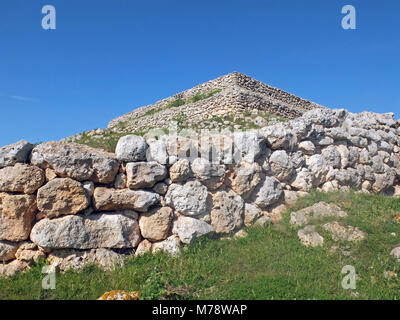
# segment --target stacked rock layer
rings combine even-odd
[[[45,257],[50,263],[63,269],[81,267],[85,262],[97,263],[106,268],[122,263],[125,255],[164,250],[173,255],[178,254],[181,245],[192,243],[197,237],[214,234],[233,234],[253,223],[278,222],[281,218],[281,213],[299,197],[315,188],[325,191],[353,189],[377,193],[399,194],[400,160],[400,135],[399,122],[394,120],[394,114],[376,114],[368,112],[353,114],[345,110],[313,109],[299,118],[258,130],[197,137],[188,137],[168,135],[146,141],[138,136],[124,136],[119,142],[115,154],[73,143],[47,142],[35,147],[24,140],[0,149],[0,260],[5,262],[0,268],[0,274],[9,275],[28,268],[29,264]]]

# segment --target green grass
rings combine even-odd
[[[107,132],[98,137],[89,136],[86,132],[81,134],[81,138],[74,141],[76,143],[86,145],[95,148],[102,149],[108,152],[114,153],[117,144],[120,138],[123,136],[131,134],[142,136],[147,132],[130,132],[118,133],[110,131],[105,131]]]
[[[141,299],[400,299],[400,280],[396,278],[386,279],[383,275],[384,271],[391,271],[400,274],[400,264],[388,254],[399,241],[400,225],[392,221],[393,214],[400,211],[400,200],[382,195],[368,195],[352,192],[348,193],[336,192],[328,194],[313,192],[308,196],[299,200],[295,207],[285,214],[282,223],[264,228],[256,227],[248,228],[248,237],[236,240],[220,240],[204,238],[183,250],[179,257],[173,258],[161,253],[154,256],[148,254],[138,258],[129,258],[125,266],[106,273],[91,265],[80,272],[68,272],[64,274],[57,274],[56,290],[41,290],[41,281],[44,275],[40,272],[44,262],[35,266],[28,272],[6,279],[0,279],[0,299],[96,299],[107,291],[113,290],[142,291]],[[290,212],[313,204],[320,201],[337,204],[350,215],[340,221],[355,226],[368,233],[367,239],[357,244],[339,243],[350,251],[350,256],[345,256],[340,251],[328,254],[328,250],[334,243],[326,233],[321,233],[326,239],[324,247],[310,248],[302,246],[297,237],[297,229],[289,225]],[[344,265],[351,265],[355,267],[359,279],[355,290],[344,290],[341,286],[342,275],[341,271]],[[391,236],[392,231],[398,236]],[[357,296],[351,293],[358,292]]]
[[[139,118],[147,116],[153,115],[159,112],[173,108],[174,108],[187,104],[193,103],[209,98],[218,93],[222,91],[221,89],[217,89],[211,91],[207,93],[198,93],[188,98],[187,100],[183,99],[183,95],[179,94],[175,95],[174,100],[170,102],[164,107],[156,109],[151,109],[146,112],[141,116]]]

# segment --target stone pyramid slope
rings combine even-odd
[[[198,123],[202,120],[215,118],[222,119],[242,113],[257,110],[264,114],[273,115],[287,119],[292,119],[300,116],[305,112],[312,109],[323,107],[319,105],[263,83],[241,73],[234,72],[199,85],[176,95],[159,101],[152,105],[144,106],[113,120],[109,123],[108,128],[122,128],[127,131],[142,131],[149,128],[165,128],[176,119],[190,123]],[[182,105],[174,106],[174,103],[178,100],[187,102]],[[197,101],[192,97],[199,97]]]

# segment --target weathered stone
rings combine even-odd
[[[151,252],[152,247],[152,243],[146,239],[144,239],[144,240],[140,242],[135,252],[135,256],[139,256],[144,254],[148,252]]]
[[[283,192],[282,187],[280,183],[276,178],[272,177],[266,177],[262,183],[257,187],[255,191],[254,202],[256,205],[262,209],[266,208],[271,205],[278,202],[282,198]]]
[[[267,216],[264,216],[260,217],[257,221],[256,219],[255,225],[260,227],[264,227],[273,223],[271,218]]]
[[[315,152],[315,145],[310,141],[303,141],[298,145],[298,149],[304,153],[304,154],[309,155],[313,155]]]
[[[0,277],[10,277],[14,275],[18,272],[20,272],[24,271],[29,268],[29,266],[26,262],[18,260],[14,260],[6,264],[0,264]]]
[[[356,227],[348,226],[338,223],[340,222],[335,221],[334,222],[330,222],[323,225],[323,228],[328,231],[329,231],[334,241],[348,241],[352,242],[359,241],[365,239],[365,233],[360,230]]]
[[[39,249],[35,247],[31,248],[25,248],[22,244],[18,249],[15,255],[15,256],[18,260],[23,261],[29,264],[33,263],[37,263],[42,259],[46,257],[46,255],[44,251]]]
[[[207,160],[203,158],[196,158],[193,162],[191,166],[193,172],[196,178],[202,182],[208,189],[213,190],[217,189],[223,184],[225,176],[225,169],[224,165],[220,165],[212,163]]]
[[[400,246],[398,246],[394,248],[390,253],[390,255],[398,259],[397,260],[399,263],[400,261]]]
[[[178,236],[173,235],[168,238],[167,239],[160,242],[153,243],[152,247],[152,251],[153,253],[157,253],[159,251],[164,251],[171,255],[172,256],[176,256],[179,254],[180,250],[180,241]]]
[[[271,171],[274,176],[279,180],[281,181],[285,181],[289,179],[291,177],[294,172],[294,168],[291,161],[289,156],[286,151],[282,150],[278,150],[274,152],[273,152],[269,159]]]
[[[19,245],[20,244],[7,241],[0,241],[0,263],[14,259],[19,246]]]
[[[95,209],[99,211],[107,211],[122,210],[127,209],[136,210],[140,212],[146,212],[150,207],[159,203],[160,201],[160,196],[157,194],[152,192],[139,190],[133,190],[125,189],[119,190],[101,187],[95,188],[94,197],[94,201],[93,199]]]
[[[262,151],[263,147],[265,147],[265,140],[263,136],[257,132],[234,132],[233,136],[233,140],[235,151],[234,157],[235,163],[239,163],[245,161],[249,163],[254,163],[260,155]]]
[[[29,156],[34,146],[30,143],[24,140],[22,140],[12,144],[0,148],[0,168],[8,166],[13,166],[17,163],[25,163],[29,160]]]
[[[156,182],[162,181],[166,177],[167,173],[165,166],[160,164],[156,162],[133,162],[126,165],[127,179],[127,186],[132,189],[149,188],[153,187]]]
[[[347,111],[343,109],[337,109],[319,108],[315,108],[303,114],[302,117],[306,123],[313,124],[318,124],[328,128],[338,126],[345,118],[347,114]]]
[[[372,187],[375,193],[379,193],[385,191],[391,187],[393,186],[396,176],[394,171],[393,170],[389,170],[383,174],[375,174],[375,182]]]
[[[48,182],[55,179],[56,177],[57,179],[57,173],[55,172],[56,171],[50,168],[46,168],[48,169],[45,169],[45,174],[46,182]]]
[[[314,178],[313,180],[313,184],[314,186],[318,186],[326,182],[326,177],[330,169],[328,164],[323,158],[321,155],[313,155],[308,159],[307,164]]]
[[[290,156],[291,162],[294,168],[297,169],[302,168],[306,163],[306,157],[304,153],[300,151],[298,151],[294,153]]]
[[[171,181],[175,183],[178,182],[183,182],[187,180],[191,175],[190,162],[186,159],[180,159],[170,167],[170,175]]]
[[[7,167],[0,169],[0,191],[5,192],[18,192],[28,194],[32,194],[39,188],[44,184],[45,178],[43,170],[37,167],[24,164],[17,164],[13,167]]]
[[[146,160],[146,154],[148,146],[146,142],[142,137],[134,135],[127,135],[120,138],[117,144],[115,152],[118,160],[128,162],[142,161]]]
[[[314,247],[323,245],[324,239],[315,229],[315,226],[311,225],[310,225],[298,231],[298,236],[302,244],[308,247],[309,246]]]
[[[30,237],[32,241],[42,248],[47,248],[60,249],[64,248],[79,249],[106,248],[133,248],[137,246],[141,239],[139,227],[137,220],[128,217],[120,214],[106,213],[108,214],[93,214],[87,217],[79,215],[69,216],[53,219],[43,219],[36,223],[32,229]]]
[[[31,230],[37,208],[35,197],[31,195],[12,195],[0,193],[0,240],[6,240],[16,242],[22,241],[27,239]]]
[[[160,195],[165,195],[168,190],[168,185],[165,183],[161,182],[156,184],[155,185],[152,190]]]
[[[174,222],[172,232],[178,235],[182,243],[188,244],[192,243],[195,239],[204,235],[210,234],[214,232],[213,227],[207,223],[203,221],[189,217],[181,216]]]
[[[261,181],[261,172],[262,170],[259,164],[255,163],[250,164],[246,162],[242,162],[236,169],[231,184],[234,191],[245,199],[248,198],[253,191]]]
[[[302,226],[310,222],[321,218],[328,217],[336,217],[340,218],[348,216],[347,213],[341,210],[341,208],[337,206],[332,204],[328,204],[324,202],[319,202],[310,207],[305,208],[300,210],[296,212],[292,212],[291,215],[290,224],[298,226]]]
[[[329,128],[325,130],[326,137],[327,136],[335,140],[336,141],[345,141],[350,139],[350,134],[340,128]]]
[[[251,204],[245,203],[245,209],[244,222],[245,226],[249,226],[256,220],[260,217],[260,210],[255,206]]]
[[[204,215],[209,212],[208,195],[207,188],[197,181],[190,181],[183,185],[175,184],[170,185],[167,193],[165,198],[167,204],[173,208],[178,212],[184,215],[191,216],[195,216]]]
[[[65,249],[53,250],[48,256],[48,260],[52,267],[64,272],[71,269],[76,271],[82,269],[85,265],[90,264],[96,264],[101,268],[105,270],[112,270],[116,266],[122,266],[124,263],[124,256],[113,251],[103,248],[96,249],[92,249],[87,251],[80,251],[72,249]]]
[[[69,178],[56,178],[39,189],[37,195],[37,205],[39,210],[45,217],[50,218],[56,217],[62,215],[73,215],[86,209],[90,204],[87,193],[82,184]]]
[[[58,176],[63,177],[68,177],[80,181],[85,181],[89,180],[98,183],[106,184],[113,182],[119,168],[119,163],[114,154],[108,153],[104,151],[79,144],[58,142],[48,142],[39,145],[33,149],[31,157],[31,163],[44,169],[51,168],[55,170]]]
[[[336,146],[331,145],[326,148],[322,150],[322,156],[326,162],[334,168],[341,168],[341,155],[339,151],[337,150]]]
[[[217,233],[229,233],[239,228],[243,225],[244,219],[244,202],[241,197],[231,190],[228,192],[224,191],[220,191],[213,195],[213,206],[211,212],[211,224]]]
[[[148,142],[149,147],[147,150],[147,155],[146,157],[148,162],[156,161],[157,162],[162,165],[166,165],[168,162],[169,157],[167,152],[166,145],[162,140],[153,140],[155,141]]]
[[[151,212],[141,214],[139,220],[139,224],[142,236],[147,239],[151,241],[158,241],[163,240],[167,238],[173,216],[173,210],[168,207],[163,207],[151,211]]]
[[[306,169],[303,169],[299,172],[298,172],[295,178],[291,184],[291,186],[300,191],[307,192],[308,192],[312,189],[313,185],[313,180],[314,178],[312,172]]]
[[[127,177],[125,173],[119,173],[116,177],[114,183],[114,188],[117,189],[123,189],[127,188]]]
[[[273,150],[283,149],[291,151],[297,143],[297,137],[289,130],[288,130],[286,125],[279,123],[273,126],[266,127],[260,130],[267,140],[267,145]]]
[[[242,229],[242,230],[237,231],[233,236],[234,239],[238,239],[245,238],[249,235],[248,234],[245,230]]]
[[[285,190],[284,191],[285,205],[288,207],[290,207],[294,205],[297,201],[298,200],[298,196],[296,192],[295,191]]]

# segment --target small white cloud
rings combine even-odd
[[[28,101],[33,102],[31,101],[36,101],[36,99],[28,97],[20,96],[16,95],[13,95],[9,97],[16,100],[24,101]]]

